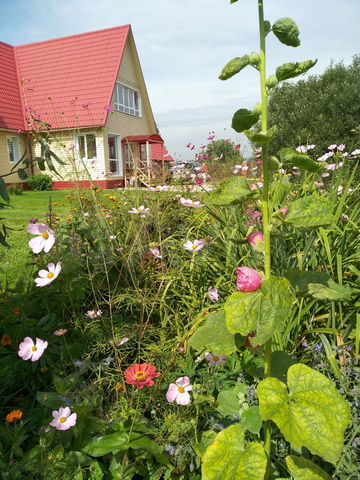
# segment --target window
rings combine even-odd
[[[139,92],[134,90],[130,88],[117,83],[115,91],[115,110],[123,112],[140,117],[141,115],[141,101]]]
[[[12,163],[17,163],[20,159],[19,138],[17,137],[7,137],[7,145],[9,158],[9,162]]]
[[[96,158],[97,153],[96,150],[96,138],[95,134],[86,134],[84,135],[80,135],[76,138],[78,138],[78,147],[79,157],[82,159],[92,159]]]

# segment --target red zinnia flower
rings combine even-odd
[[[159,377],[160,373],[156,372],[156,367],[150,364],[144,363],[142,364],[135,364],[128,368],[125,372],[125,379],[126,383],[132,385],[137,385],[138,389],[142,389],[146,386],[153,386],[154,384],[153,379]]]

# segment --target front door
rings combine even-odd
[[[123,176],[123,167],[121,155],[120,141],[120,137],[117,135],[110,135],[109,133],[108,138],[109,160],[109,169],[111,174],[114,175]]]

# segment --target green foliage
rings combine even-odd
[[[247,386],[243,384],[236,384],[233,388],[229,389],[225,389],[220,392],[217,399],[218,406],[217,409],[220,414],[226,417],[233,418],[237,416],[240,416],[244,409],[243,405],[245,401],[245,395],[247,390]]]
[[[322,374],[302,364],[297,364],[290,367],[288,371],[288,386],[275,378],[267,378],[260,383],[258,389],[260,412],[263,420],[273,420],[294,449],[304,446],[315,455],[319,455],[329,462],[336,463],[343,449],[344,433],[350,422],[351,418],[349,408],[346,402],[338,392],[333,384]]]
[[[311,461],[302,457],[294,456],[287,456],[286,459],[286,463],[289,470],[294,480],[330,480],[331,478],[326,472]]]
[[[279,82],[282,81],[299,76],[305,73],[314,66],[317,62],[317,60],[307,60],[302,62],[288,63],[282,65],[276,69],[276,77]]]
[[[31,190],[38,191],[44,191],[51,190],[53,181],[51,177],[49,175],[45,174],[38,174],[31,176],[27,181],[28,184],[31,189]]]
[[[235,131],[239,133],[243,132],[247,130],[257,123],[259,119],[259,112],[251,111],[247,109],[240,109],[235,112],[232,121],[232,127]]]
[[[294,20],[287,17],[285,17],[278,20],[273,24],[272,29],[273,32],[280,42],[288,46],[296,47],[300,45],[299,30]]]
[[[250,59],[249,55],[245,55],[241,57],[237,57],[228,62],[223,69],[219,77],[219,79],[224,80],[226,80],[230,78],[241,71],[244,68],[250,64]]]
[[[299,228],[310,228],[329,225],[333,222],[334,218],[331,202],[326,198],[317,194],[313,194],[298,199],[291,203],[285,219],[285,222]]]
[[[225,206],[231,205],[235,205],[243,201],[244,198],[249,196],[253,194],[246,179],[243,177],[233,177],[229,179],[222,182],[218,187],[216,191],[211,194],[210,199],[210,203],[214,205]]]
[[[264,478],[267,461],[265,452],[262,446],[257,443],[248,443],[245,447],[245,435],[242,427],[239,425],[233,425],[218,434],[213,444],[207,450],[203,458],[203,480],[233,480],[236,478],[240,478],[244,480],[258,480]]]
[[[289,166],[293,167],[294,166],[307,171],[314,172],[318,172],[324,169],[323,165],[315,161],[310,157],[304,153],[300,153],[295,150],[291,148],[285,148],[280,151],[280,159],[284,166]]]

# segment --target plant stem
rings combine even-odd
[[[266,143],[262,148],[263,172],[263,185],[262,207],[264,238],[264,253],[265,275],[266,280],[270,279],[271,275],[271,248],[270,227],[269,204],[269,176],[268,149]],[[258,0],[259,29],[260,33],[260,63],[259,67],[261,87],[262,112],[261,117],[261,133],[267,134],[268,96],[266,85],[266,56],[265,33],[263,0]],[[269,478],[270,470],[271,436],[271,424],[268,420],[264,425],[264,445],[268,460],[267,468],[265,476],[265,480]],[[265,345],[265,351],[264,376],[266,378],[271,376],[271,352],[272,354],[271,339]]]

